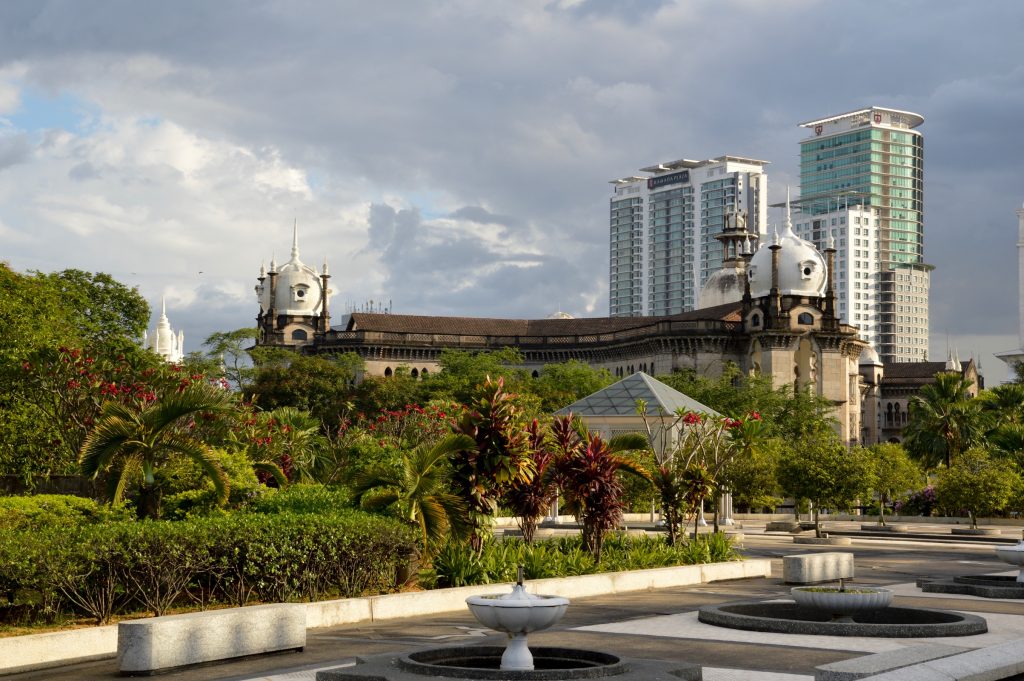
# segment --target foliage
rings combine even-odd
[[[970,518],[972,527],[977,527],[977,517],[1004,509],[1021,483],[1019,473],[1007,462],[993,458],[982,448],[973,448],[964,452],[957,466],[940,471],[936,487],[938,502],[948,513],[967,512]]]
[[[530,390],[538,397],[540,410],[544,413],[551,413],[565,407],[610,385],[615,380],[607,369],[594,369],[587,364],[576,360],[570,360],[563,363],[545,364],[540,372],[539,377],[533,380]]]
[[[441,371],[431,374],[422,381],[423,399],[441,399],[463,404],[470,404],[479,398],[479,386],[489,381],[493,383],[501,380],[510,393],[525,395],[531,393],[529,388],[531,380],[523,369],[515,368],[523,363],[523,355],[515,348],[504,348],[498,351],[477,353],[448,349],[443,350],[439,359]]]
[[[0,497],[0,530],[5,531],[27,530],[40,531],[50,528],[61,528],[126,519],[128,516],[124,509],[111,509],[91,499],[67,495],[41,494],[40,495]]]
[[[815,435],[810,435],[795,443],[791,450],[784,454],[778,465],[778,481],[784,491],[799,499],[806,499],[813,502],[816,536],[821,537],[819,514],[821,507],[848,508],[874,485],[873,472],[869,463],[859,450],[847,451],[834,433],[829,429]]]
[[[421,555],[429,559],[435,547],[441,544],[446,537],[465,538],[469,532],[468,508],[464,500],[448,491],[448,457],[461,450],[474,447],[474,441],[466,435],[452,435],[433,446],[424,443],[411,450],[402,453],[401,464],[397,472],[387,467],[370,468],[356,477],[353,483],[354,500],[365,510],[392,510],[396,516],[419,529]]]
[[[295,484],[284,489],[272,491],[252,502],[248,507],[252,512],[269,514],[286,513],[311,514],[327,514],[334,513],[351,506],[351,494],[347,488],[326,486],[317,484]]]
[[[879,496],[879,525],[885,525],[885,509],[887,504],[910,493],[923,478],[923,472],[907,454],[901,445],[890,443],[883,443],[870,446],[864,453],[873,469],[872,487]]]
[[[422,583],[431,587],[444,587],[507,582],[514,580],[515,565],[524,565],[524,577],[529,580],[625,570],[633,570],[735,560],[739,558],[729,538],[720,533],[700,535],[695,539],[671,545],[664,537],[609,535],[604,547],[604,554],[600,563],[596,562],[580,536],[536,541],[531,544],[515,539],[487,540],[478,553],[457,542],[451,542],[442,547],[435,559],[432,568],[422,574]]]
[[[604,534],[621,523],[624,501],[620,472],[647,478],[649,473],[633,466],[633,462],[618,453],[637,447],[636,438],[630,437],[607,443],[598,435],[588,432],[580,420],[569,415],[554,418],[551,430],[553,447],[556,453],[554,464],[551,469],[553,481],[557,483],[564,497],[564,507],[575,516],[582,526],[583,546],[594,555],[595,562],[600,563]]]
[[[355,511],[301,514],[285,512],[270,514],[241,513],[181,521],[111,522],[33,531],[23,530],[0,533],[0,584],[17,586],[18,603],[41,603],[40,610],[63,608],[65,614],[83,613],[102,624],[139,602],[156,615],[187,602],[244,605],[255,599],[266,602],[319,598],[330,595],[355,596],[368,591],[378,593],[394,589],[396,571],[407,564],[414,546],[413,533],[399,522]]]
[[[784,443],[778,438],[767,438],[748,451],[737,456],[728,467],[725,473],[728,486],[732,492],[735,507],[739,510],[748,509],[752,511],[765,507],[773,508],[783,501],[777,480],[776,473],[779,460],[785,447]]]
[[[534,534],[540,519],[555,501],[558,491],[548,471],[555,461],[556,453],[544,428],[535,418],[527,427],[528,443],[528,455],[532,460],[534,473],[531,479],[527,480],[520,479],[513,482],[503,498],[503,505],[514,513],[526,543],[532,543]]]
[[[257,364],[250,391],[246,395],[250,397],[254,405],[265,411],[271,411],[279,407],[292,407],[309,413],[322,424],[325,432],[333,432],[352,407],[353,384],[363,368],[363,362],[354,352],[340,355],[320,356],[291,355],[287,361],[277,361],[267,364]]]
[[[175,457],[187,457],[202,469],[214,484],[221,504],[228,499],[227,479],[210,447],[195,435],[196,419],[213,418],[212,414],[229,410],[233,404],[232,395],[219,388],[202,383],[195,383],[140,406],[111,401],[105,403],[100,417],[82,445],[81,459],[83,473],[88,476],[108,475],[108,495],[112,504],[120,505],[131,476],[141,473],[139,512],[141,517],[158,518],[160,514],[160,491],[156,478],[156,473]]]
[[[894,510],[901,515],[919,515],[925,517],[930,516],[936,505],[937,499],[937,494],[934,486],[928,485],[922,489],[911,493],[903,502],[896,500],[894,503]]]
[[[979,442],[986,429],[986,419],[979,400],[969,398],[969,391],[974,383],[957,372],[941,372],[936,374],[934,383],[924,386],[909,402],[909,420],[905,432],[904,443],[909,453],[913,456],[926,468],[933,468],[943,464],[948,468],[961,453]]]
[[[487,533],[489,521],[496,511],[498,502],[512,485],[532,479],[534,472],[532,459],[528,455],[528,444],[521,407],[513,394],[505,391],[503,379],[492,382],[489,378],[479,388],[474,398],[464,409],[454,430],[472,439],[475,446],[462,448],[451,455],[452,474],[451,478],[454,492],[465,501],[472,528],[472,540],[475,548],[479,547]]]
[[[250,384],[256,372],[246,348],[254,343],[258,336],[258,329],[251,327],[225,332],[216,332],[208,336],[203,343],[203,347],[207,348],[206,358],[216,361],[222,369],[226,380],[236,389],[245,392],[250,389]]]

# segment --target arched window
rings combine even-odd
[[[805,325],[812,325],[814,322],[813,316],[809,313],[805,312],[798,315],[798,324]]]
[[[384,376],[387,377],[391,377],[393,374],[391,367],[387,367],[384,372]]]
[[[531,376],[532,374],[532,378],[539,378],[539,371],[535,370],[533,370]]]
[[[414,378],[418,378],[419,377],[419,373],[418,369],[414,368],[410,371],[410,375]]]
[[[421,377],[426,377],[428,374],[428,368],[425,367],[421,369],[420,373]]]
[[[751,317],[751,325],[754,327],[759,327],[761,324],[761,319],[760,315],[755,313]]]
[[[296,329],[292,331],[291,336],[292,340],[301,340],[303,341],[308,339],[308,335],[306,331],[302,329]]]

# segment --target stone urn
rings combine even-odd
[[[1016,580],[1019,583],[1024,583],[1024,540],[1013,546],[1003,547],[997,547],[995,551],[998,557],[1005,562],[1020,568]]]
[[[546,629],[559,621],[566,611],[569,604],[569,599],[557,596],[529,594],[525,591],[521,576],[511,593],[467,597],[466,601],[472,614],[483,626],[509,634],[509,641],[501,659],[500,670],[529,671],[534,669],[533,656],[527,645],[527,635],[531,632]]]
[[[791,595],[798,606],[820,611],[831,615],[833,621],[844,622],[852,622],[853,614],[886,608],[892,603],[893,594],[891,590],[878,587],[792,587]]]

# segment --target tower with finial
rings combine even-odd
[[[1011,369],[1011,380],[1024,361],[1024,205],[1015,212],[1018,218],[1018,239],[1017,243],[1018,265],[1018,296],[1017,301],[1018,325],[1018,348],[1014,350],[996,353],[996,357],[1003,361]],[[1024,379],[1024,375],[1018,374],[1018,378]]]
[[[330,278],[325,257],[322,273],[304,264],[300,258],[297,220],[293,225],[293,241],[289,260],[279,267],[275,257],[271,259],[269,271],[261,265],[257,284],[255,290],[260,307],[257,317],[258,336],[256,345],[299,347],[311,344],[316,336],[326,334],[330,329],[329,299],[332,294],[328,284]]]
[[[176,334],[172,328],[166,313],[166,306],[165,297],[161,296],[161,313],[155,329],[152,333],[144,332],[143,341],[143,347],[154,352],[170,363],[180,363],[183,359],[184,333],[180,329]]]

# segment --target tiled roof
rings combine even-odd
[[[931,379],[938,373],[947,371],[945,361],[931,362],[897,362],[883,364],[883,378],[904,379]],[[961,373],[966,373],[973,362],[973,358],[961,363],[962,368]]]
[[[594,416],[637,415],[637,400],[644,400],[648,414],[674,414],[680,409],[705,413],[711,415],[718,415],[714,410],[642,372],[637,372],[556,412],[560,414],[570,413],[582,416]]]
[[[669,316],[651,317],[611,317],[529,320],[384,314],[355,312],[351,314],[346,330],[400,333],[464,335],[479,336],[570,336],[605,333],[652,326],[661,321],[741,321],[739,302]]]

